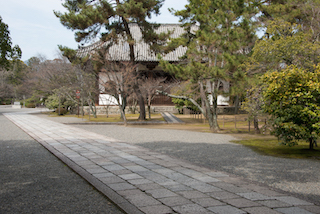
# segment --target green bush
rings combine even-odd
[[[22,100],[20,100],[21,105],[22,107],[25,101],[25,106],[25,107],[30,108],[34,108],[39,105],[43,102],[41,98],[35,94],[33,94],[32,97],[29,98],[24,100],[24,101]]]
[[[303,69],[298,68],[294,66],[290,66],[281,71],[266,73],[263,78],[265,88],[263,92],[264,106],[264,111],[271,115],[274,130],[273,134],[279,138],[282,142],[284,144],[291,146],[297,144],[300,139],[309,142],[310,148],[311,150],[320,134],[320,110],[319,106],[320,100],[320,65],[318,65],[313,72]]]
[[[67,114],[68,111],[64,108],[62,107],[58,108],[55,110],[55,114],[56,113],[59,115],[63,115]],[[59,114],[59,110],[60,108],[60,112]]]
[[[61,108],[63,107],[67,109],[70,107],[74,107],[76,103],[76,102],[73,101],[66,98],[67,97],[61,96],[60,97],[56,94],[52,94],[47,98],[45,102],[45,106],[50,109],[55,109],[59,108],[59,105]],[[60,105],[59,104],[60,102]]]
[[[10,98],[0,98],[0,105],[10,105],[12,101],[12,99]]]
[[[53,94],[54,95],[50,95],[45,102],[46,107],[50,109],[54,109],[58,108],[59,104],[59,97],[57,95]]]
[[[36,104],[34,103],[26,103],[26,108],[35,108],[36,106]]]

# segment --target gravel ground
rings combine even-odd
[[[295,195],[320,205],[320,161],[280,158],[261,155],[242,145],[234,144],[228,141],[236,139],[231,136],[222,134],[202,133],[187,131],[157,129],[137,128],[109,125],[75,125],[76,127],[104,135],[123,141],[134,144],[175,157],[189,161],[198,165],[240,176],[251,181],[257,182],[279,189],[290,192]]]
[[[320,161],[314,160],[308,160],[281,158],[260,155],[249,148],[241,145],[230,143],[229,140],[237,140],[234,137],[222,134],[203,133],[188,131],[126,127],[115,125],[73,125],[73,126],[104,135],[123,141],[134,144],[175,157],[183,159],[202,166],[240,176],[251,181],[257,182],[279,189],[290,192],[295,195],[320,205]],[[80,117],[71,119],[55,117],[49,117],[49,119],[62,122],[73,122],[82,121]],[[39,115],[42,117],[48,117],[44,115]]]
[[[16,126],[1,114],[4,112],[12,112],[16,110],[4,108],[0,108],[0,176],[0,213],[12,214],[21,213],[107,213],[118,214],[123,213],[103,195],[94,188],[82,178],[49,152],[37,142]]]

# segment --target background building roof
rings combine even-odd
[[[149,45],[145,43],[142,39],[142,34],[140,29],[138,25],[132,23],[129,25],[130,31],[135,41],[134,49],[135,55],[135,61],[148,61],[154,62],[159,61],[156,54],[151,51]],[[123,40],[117,44],[113,44],[109,49],[109,53],[110,59],[108,60],[119,61],[130,61],[129,50],[129,44]],[[182,28],[180,24],[160,24],[159,28],[154,31],[157,33],[167,33],[168,31],[172,32],[170,38],[177,38],[185,32],[183,28]],[[99,41],[88,46],[82,47],[78,49],[77,54],[80,57],[82,57],[93,54],[98,48],[108,45],[108,42],[102,43],[104,42]],[[186,52],[187,48],[181,46],[173,51],[163,55],[163,59],[167,61],[181,61],[180,59]],[[197,29],[195,25],[194,30]]]

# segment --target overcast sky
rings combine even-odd
[[[65,11],[61,4],[64,1],[60,0],[0,0],[0,16],[2,17],[2,21],[8,25],[13,45],[19,45],[22,50],[22,60],[25,61],[32,57],[40,54],[45,56],[48,59],[53,59],[57,57],[58,48],[57,45],[61,45],[76,49],[78,46],[74,39],[74,33],[60,24],[59,19],[55,17],[53,10],[60,11]],[[178,18],[170,14],[167,8],[173,8],[178,10],[183,9],[186,4],[188,3],[187,0],[166,0],[161,10],[161,15],[152,19],[152,21],[159,23],[178,23]]]

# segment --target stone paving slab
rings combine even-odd
[[[254,184],[249,183],[239,178],[191,164],[147,149],[83,130],[40,118],[33,115],[22,113],[9,113],[4,115],[41,144],[109,198],[127,213],[225,213],[229,214],[236,213],[319,213],[320,207],[301,199]]]

